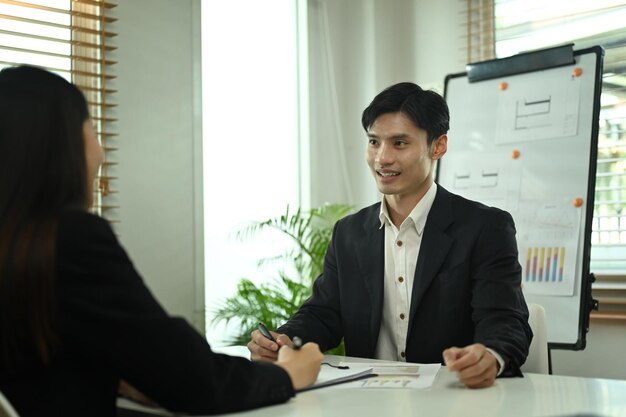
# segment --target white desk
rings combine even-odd
[[[329,387],[309,391],[299,394],[286,403],[245,412],[228,414],[224,416],[267,417],[360,417],[425,416],[476,417],[505,416],[509,417],[550,416],[626,416],[626,381],[536,374],[525,374],[525,378],[507,378],[497,379],[493,387],[482,389],[468,389],[458,383],[455,376],[442,367],[431,388],[422,390],[400,389],[345,389],[337,387]],[[327,356],[326,361],[336,364],[342,360],[367,361],[362,359]],[[239,348],[227,348],[219,351],[237,355],[245,352]]]
[[[265,417],[363,417],[422,416],[479,417],[502,416],[510,417],[595,415],[600,416],[626,416],[626,381],[534,374],[525,374],[525,378],[500,378],[492,387],[483,389],[469,389],[457,382],[456,376],[442,366],[431,388],[422,390],[396,389],[343,389],[336,387],[321,388],[299,394],[286,403],[245,412],[230,414],[226,416]],[[346,358],[327,355],[327,361],[336,365],[341,360],[365,361],[360,358]],[[241,351],[231,351],[235,355]]]

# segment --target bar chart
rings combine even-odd
[[[566,248],[557,246],[527,247],[527,253],[523,277],[525,282],[563,282],[564,276],[564,268],[566,256]]]

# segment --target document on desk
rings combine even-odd
[[[405,363],[401,362],[349,363],[340,362],[340,366],[373,366],[372,371],[372,376],[366,379],[351,382],[340,386],[343,388],[372,388],[421,389],[431,387],[438,372],[441,367],[440,363],[429,364]]]

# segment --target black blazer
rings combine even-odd
[[[60,345],[49,366],[43,366],[35,357],[32,346],[22,346],[25,358],[13,366],[13,371],[0,368],[0,388],[22,417],[35,416],[114,416],[117,387],[121,377],[167,409],[189,413],[204,414],[242,410],[285,401],[295,394],[288,374],[281,367],[213,353],[205,339],[183,319],[168,316],[147,288],[105,220],[84,212],[74,211],[63,214],[58,227],[56,292],[60,315],[58,323]]]
[[[463,346],[479,342],[493,349],[503,357],[506,369],[503,375],[521,375],[519,368],[524,363],[532,336],[528,322],[528,311],[520,288],[521,275],[513,220],[507,212],[464,199],[438,186],[436,197],[427,218],[417,262],[411,301],[406,351],[408,362],[441,363],[443,350],[452,346]],[[317,342],[324,351],[335,346],[344,338],[347,355],[372,358],[375,353],[382,316],[384,267],[384,231],[379,222],[380,202],[337,222],[325,259],[324,272],[315,282],[312,295],[292,318],[278,330],[290,336],[298,335],[304,340]]]

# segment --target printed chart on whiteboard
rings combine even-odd
[[[565,197],[563,200],[551,202],[520,203],[521,210],[515,214],[519,228],[522,232],[518,236],[519,261],[522,268],[522,280],[525,292],[537,294],[571,296],[574,292],[577,262],[576,261],[579,243],[579,238],[582,210],[571,205]]]

